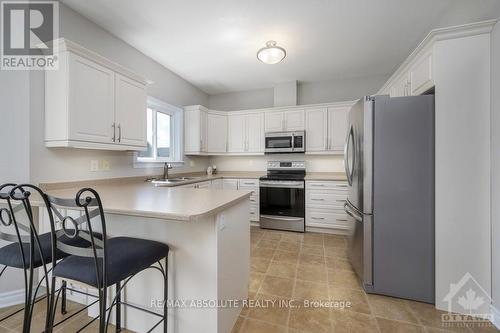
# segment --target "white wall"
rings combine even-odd
[[[493,306],[500,311],[500,148],[500,56],[500,23],[497,23],[492,33],[492,90],[491,135],[492,136],[491,151],[491,204],[492,210],[491,214],[492,230],[492,290]]]
[[[299,82],[297,89],[297,105],[324,103],[346,101],[358,99],[365,95],[375,94],[390,76],[388,75],[381,76],[316,82]],[[274,103],[273,96],[274,92],[273,88],[227,93],[209,96],[208,108],[225,111],[273,107]]]
[[[315,155],[293,154],[281,154],[279,155],[249,156],[233,156],[227,157],[221,156],[211,157],[209,161],[210,165],[216,165],[218,170],[223,171],[266,171],[267,167],[266,163],[270,160],[287,160],[291,161],[296,160],[306,160],[306,172],[344,172],[343,161],[343,157],[338,155],[320,156]]]
[[[26,71],[2,71],[0,73],[0,151],[1,155],[0,162],[0,184],[8,182],[20,183],[29,181],[29,143],[30,133],[27,126],[29,123],[29,73]],[[7,297],[1,294],[10,291],[20,289],[24,287],[21,271],[16,269],[8,269],[0,279],[0,307]],[[0,226],[0,230],[13,234],[13,229],[7,230]],[[0,247],[5,245],[1,240]]]
[[[31,130],[31,181],[35,183],[43,182],[64,181],[158,174],[160,169],[133,169],[132,153],[58,148],[44,148],[44,79],[43,72],[31,71],[30,76],[31,96],[30,94],[31,114],[30,124]],[[60,4],[60,36],[80,44],[132,70],[154,82],[148,89],[148,94],[171,104],[179,106],[195,104],[208,104],[208,97],[205,93],[119,39],[109,33],[63,4]],[[197,171],[206,169],[206,158],[186,158],[185,166],[174,171]],[[106,160],[110,161],[112,171],[102,172],[89,172],[90,159]]]
[[[436,88],[435,143],[436,168],[435,172],[436,268],[436,308],[447,309],[447,303],[444,299],[450,290],[450,285],[459,281],[466,273],[470,273],[484,290],[491,292],[491,218],[490,191],[491,187],[490,168],[490,158],[491,70],[490,35],[484,34],[456,39],[444,40],[436,43],[433,52],[433,56]]]

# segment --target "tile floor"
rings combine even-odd
[[[243,309],[232,333],[319,333],[323,332],[342,333],[372,333],[444,333],[449,332],[478,333],[497,332],[491,325],[485,324],[480,327],[443,327],[441,320],[442,312],[435,310],[432,305],[375,295],[367,295],[362,289],[346,257],[346,237],[311,233],[302,234],[263,230],[252,227],[251,236],[251,273],[249,291],[249,297],[255,306]],[[311,307],[296,307],[306,300],[333,300],[350,302],[351,306],[343,308]],[[88,322],[89,318],[86,314],[82,313],[60,326],[55,332],[74,332]],[[22,332],[22,315],[20,314],[8,320],[0,323],[0,333]],[[45,315],[44,305],[40,304],[35,309],[32,328],[32,332],[42,332]],[[68,315],[80,309],[80,305],[69,302]],[[96,332],[96,322],[82,332]],[[4,313],[13,309],[0,309],[0,318]],[[279,305],[286,304],[292,299],[294,307]],[[109,332],[114,332],[114,327],[110,327]]]
[[[243,309],[232,333],[311,333],[332,332],[336,333],[353,332],[399,333],[498,332],[491,325],[486,323],[472,327],[443,327],[441,320],[441,312],[435,309],[433,305],[388,297],[365,294],[347,259],[347,242],[344,236],[308,233],[304,234],[264,230],[252,227],[251,238],[251,280],[249,290],[249,297],[262,305],[267,304],[267,308],[257,307]],[[326,300],[349,301],[352,305],[343,309],[323,307],[314,308],[298,307],[285,307],[269,302],[265,303],[261,300],[294,300],[294,305],[304,304],[302,300]]]

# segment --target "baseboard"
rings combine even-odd
[[[496,309],[493,305],[490,305],[491,319],[492,322],[494,326],[498,329],[500,329],[500,310]]]
[[[2,293],[0,293],[0,308],[4,308],[15,305],[24,303],[25,299],[25,296],[24,289],[20,289],[16,290]]]

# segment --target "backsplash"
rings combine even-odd
[[[293,154],[272,154],[274,155],[254,156],[215,156],[210,158],[209,162],[210,166],[215,164],[220,171],[265,171],[267,167],[267,161],[272,160],[282,160],[286,161],[301,160],[305,160],[307,172],[344,172],[343,156],[339,155],[319,156],[315,155]]]

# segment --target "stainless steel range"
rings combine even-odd
[[[304,184],[305,170],[305,161],[269,161],[267,167],[267,175],[260,178],[260,228],[305,232],[305,188]]]

